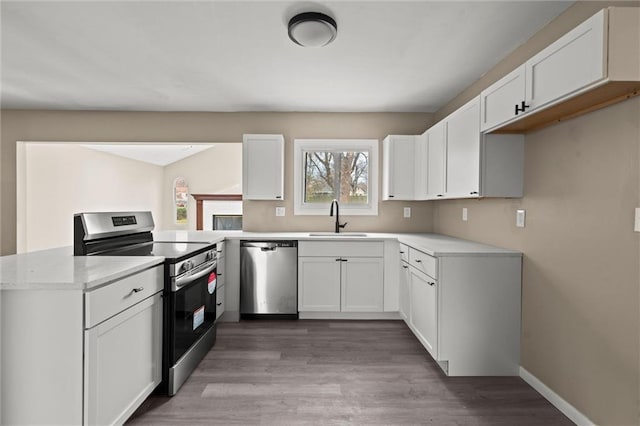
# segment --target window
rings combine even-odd
[[[295,140],[294,147],[295,153],[294,170],[295,176],[294,213],[304,215],[327,215],[331,201],[336,198],[340,203],[340,213],[347,215],[377,215],[377,164],[378,140],[304,140]]]
[[[187,224],[187,215],[188,193],[188,186],[185,178],[179,177],[174,180],[173,190],[174,188],[174,200],[175,214],[174,218],[176,224],[183,225]]]

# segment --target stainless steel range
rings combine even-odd
[[[216,277],[217,261],[215,244],[199,242],[154,242],[152,232],[154,224],[151,212],[106,212],[102,213],[82,213],[74,215],[74,254],[78,256],[93,255],[116,256],[165,256],[164,314],[163,353],[163,380],[156,391],[173,396],[213,345],[216,338]]]

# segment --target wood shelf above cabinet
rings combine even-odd
[[[548,107],[490,132],[497,134],[524,133],[532,132],[587,113],[640,95],[640,82],[636,81],[626,82],[615,81],[617,82],[607,82],[594,88],[590,88],[575,96],[562,102]]]

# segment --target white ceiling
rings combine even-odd
[[[171,111],[365,111],[431,112],[437,110],[573,3],[558,1],[328,1],[125,1],[40,1],[1,1],[1,104],[3,108]],[[337,40],[323,48],[302,48],[288,40],[286,23],[296,12],[317,11],[328,13],[338,22]]]
[[[176,144],[162,143],[158,144],[148,143],[131,143],[133,144],[117,143],[112,144],[106,143],[96,143],[94,144],[82,144],[82,146],[88,148],[120,156],[161,166],[165,166],[210,148],[215,144]]]

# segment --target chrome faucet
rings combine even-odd
[[[336,216],[335,227],[335,233],[339,233],[340,232],[340,228],[345,228],[347,224],[347,222],[343,223],[345,224],[340,224],[339,219],[339,203],[337,199],[333,199],[331,203],[329,216],[333,217],[334,215],[334,204],[336,208],[336,213],[335,218]]]

